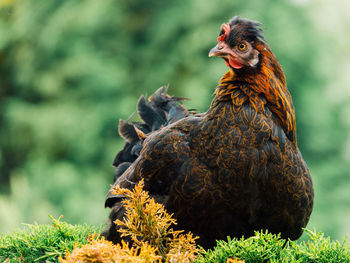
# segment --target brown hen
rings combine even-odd
[[[134,123],[120,122],[120,133],[127,141],[124,149],[117,156],[114,164],[118,167],[115,177],[115,185],[131,189],[139,180],[144,179],[145,187],[154,198],[165,206],[169,213],[173,213],[178,223],[177,227],[192,232],[200,237],[199,243],[206,248],[215,245],[215,241],[229,237],[253,236],[255,230],[267,230],[293,240],[299,238],[308,222],[313,207],[313,187],[308,168],[302,157],[297,145],[294,109],[281,66],[263,38],[259,23],[246,19],[235,17],[221,27],[217,45],[210,51],[209,56],[218,56],[224,58],[229,70],[220,80],[215,91],[215,95],[208,112],[191,116],[184,107],[176,103],[180,99],[168,96],[164,90],[158,90],[147,103],[142,96],[138,104],[139,114],[146,123]],[[110,217],[111,223],[105,234],[108,239],[118,243],[121,239],[113,220],[123,218],[122,196],[116,196],[110,191],[106,200],[106,206],[113,208]]]

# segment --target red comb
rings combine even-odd
[[[220,35],[217,39],[218,43],[220,41],[225,41],[225,40],[228,35],[230,31],[230,27],[228,22],[227,24],[223,24],[221,30],[224,30],[224,34]]]

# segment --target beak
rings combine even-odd
[[[219,43],[215,46],[215,47],[211,49],[208,55],[210,57],[216,56],[224,58],[229,55],[233,56],[231,57],[236,57],[236,55],[232,51],[230,47],[229,48],[227,44]]]
[[[217,45],[211,49],[208,55],[209,57],[218,56],[222,55],[223,54],[222,49],[223,49],[221,45],[220,47],[219,44]]]

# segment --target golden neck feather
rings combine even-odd
[[[290,94],[287,88],[285,77],[282,68],[268,46],[263,42],[258,42],[255,47],[260,53],[260,64],[254,72],[243,73],[241,72],[236,73],[231,67],[220,80],[215,92],[215,97],[212,103],[212,107],[222,101],[232,101],[236,110],[239,110],[244,103],[247,102],[258,111],[264,112],[266,106],[273,113],[278,123],[292,143],[296,145],[296,134],[295,113],[294,108]]]

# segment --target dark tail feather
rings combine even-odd
[[[138,141],[138,136],[133,124],[128,123],[128,122],[121,119],[119,121],[119,126],[118,131],[120,136],[127,142],[132,143],[136,141]]]
[[[137,106],[137,110],[142,122],[132,122],[121,120],[119,122],[119,128],[118,130],[120,135],[125,141],[125,146],[117,155],[114,160],[113,165],[117,168],[114,177],[114,182],[126,169],[123,168],[130,166],[131,163],[134,162],[139,155],[142,149],[142,141],[137,133],[137,128],[146,135],[159,129],[164,126],[166,126],[188,116],[189,112],[180,102],[187,99],[171,96],[167,94],[168,86],[166,86],[158,89],[153,95],[149,97],[147,102],[143,95],[139,99]]]
[[[150,127],[152,131],[155,130],[159,129],[161,126],[165,124],[165,119],[161,117],[159,113],[149,104],[151,103],[147,103],[144,97],[142,95],[139,100],[137,105],[138,113],[141,118],[145,123],[146,125]]]
[[[114,160],[113,164],[116,168],[114,175],[114,183],[128,169],[137,158],[139,156],[142,149],[142,143],[146,136],[164,126],[166,126],[188,116],[190,112],[180,103],[186,98],[179,98],[167,95],[168,87],[160,87],[147,101],[142,95],[137,104],[137,110],[141,120],[141,122],[133,122],[120,120],[118,130],[120,135],[125,141],[124,147],[117,155]],[[105,207],[109,207],[112,208],[109,220],[109,227],[101,234],[107,238],[106,239],[118,244],[122,240],[118,230],[120,227],[113,222],[117,219],[122,219],[125,212],[125,209],[120,201],[123,199],[119,196],[108,195],[105,202]],[[126,240],[130,242],[132,240]]]

